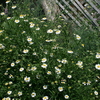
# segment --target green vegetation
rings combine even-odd
[[[66,100],[64,99],[73,100],[99,100],[100,96],[100,42],[99,44],[100,37],[100,33],[96,30],[92,31],[87,27],[83,25],[81,28],[78,27],[74,28],[70,23],[66,23],[60,16],[55,22],[46,21],[46,17],[41,18],[41,17],[38,18],[29,11],[31,10],[25,10],[28,8],[21,10],[23,9],[19,8],[24,6],[15,4],[11,6],[12,17],[7,16],[2,11],[0,14],[0,21],[1,19],[0,28],[0,97],[4,100]]]

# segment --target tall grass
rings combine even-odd
[[[30,13],[30,9],[29,9],[25,3],[21,4],[19,3],[15,5],[11,2],[8,3],[13,5],[8,7],[11,11],[11,16],[4,15],[2,11],[0,17],[1,22],[0,31],[0,97],[4,100],[28,100],[26,99],[33,100],[63,100],[67,99],[72,100],[99,100],[100,96],[100,53],[99,32],[96,30],[92,31],[84,25],[80,28],[78,27],[74,28],[71,24],[66,22],[60,17],[54,22],[47,21],[45,17],[39,17],[35,10]],[[12,6],[16,6],[13,10]]]

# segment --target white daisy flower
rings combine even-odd
[[[37,29],[36,27],[36,30],[40,30],[39,26]]]
[[[31,25],[30,23],[30,28],[32,28],[36,25],[32,23]]]
[[[18,93],[18,96],[21,96],[22,94],[22,92],[20,90]]]
[[[47,71],[47,74],[50,75],[51,75],[51,71]]]
[[[66,64],[68,61],[66,59],[62,59],[61,63]]]
[[[24,68],[20,68],[19,70],[20,72],[24,71]]]
[[[60,28],[63,26],[59,25],[56,27]]]
[[[12,91],[8,91],[7,93],[8,95],[12,94]]]
[[[29,43],[30,45],[34,44],[34,42],[30,41]]]
[[[18,6],[12,6],[12,9],[14,9]]]
[[[63,87],[58,87],[58,89],[61,93],[63,91]]]
[[[87,85],[87,83],[86,82],[82,82],[83,85]]]
[[[43,58],[41,62],[46,62],[48,60],[45,58]]]
[[[34,71],[38,68],[34,66],[34,67],[31,68],[31,71]]]
[[[33,91],[31,94],[32,97],[35,97],[36,95],[35,91],[34,93]]]
[[[16,64],[20,63],[20,60],[16,60]]]
[[[9,78],[13,78],[15,77],[11,74],[10,73]]]
[[[35,53],[34,51],[33,55],[37,55],[36,51]]]
[[[41,99],[44,100],[48,100],[49,99],[48,96],[45,96]]]
[[[62,31],[58,30],[57,29],[56,34],[60,34],[61,32]]]
[[[97,95],[98,95],[98,91],[94,91],[94,94]]]
[[[29,84],[29,87],[33,86],[31,85],[33,84]]]
[[[24,77],[24,81],[26,82],[30,82],[30,77],[26,77],[28,76]]]
[[[10,80],[9,85],[13,84],[12,80],[11,82]]]
[[[32,38],[27,38],[27,41],[30,42],[32,41]]]
[[[47,68],[47,63],[46,65],[45,63],[40,66],[43,68]]]
[[[82,66],[83,62],[82,61],[78,61],[76,64],[76,65],[81,66]]]
[[[83,66],[81,65],[77,66],[80,68],[83,68]]]
[[[51,29],[47,30],[47,33],[53,33],[53,31],[54,30]]]
[[[27,15],[21,15],[18,17],[23,18]]]
[[[79,40],[82,38],[78,35],[76,35],[76,39]]]
[[[58,68],[54,71],[58,74],[61,74],[61,69]]]
[[[100,53],[97,53],[96,56],[97,60],[98,59],[100,58]]]
[[[1,12],[0,15],[5,15],[5,13],[3,12]]]
[[[5,30],[0,30],[0,34],[1,33]]]
[[[22,31],[22,34],[26,33],[26,31]]]
[[[73,51],[69,50],[70,51],[66,51],[69,53],[73,53]]]
[[[21,21],[19,20],[15,20],[15,23],[19,23]]]
[[[15,65],[15,63],[11,63],[11,66],[14,67]]]
[[[7,17],[7,20],[11,19],[11,17]]]
[[[24,49],[23,52],[24,53],[28,53],[30,51],[28,49]]]
[[[53,57],[53,53],[50,53],[50,57]]]
[[[6,3],[6,4],[10,3],[10,0],[7,0]]]
[[[28,20],[24,20],[24,22],[28,22]]]
[[[51,40],[44,40],[47,42],[51,42]]]
[[[72,78],[72,75],[67,75],[67,78],[70,78],[68,79]]]
[[[48,88],[46,84],[45,86],[44,84],[43,89],[47,89]]]
[[[4,49],[6,47],[2,44],[0,44],[0,49]]]
[[[66,79],[62,79],[61,82],[63,84],[67,83],[66,82]]]
[[[69,96],[67,95],[64,96],[65,99],[69,99]]]
[[[2,100],[11,100],[11,98],[9,97],[5,97],[7,98],[3,98]]]
[[[45,17],[43,18],[41,19],[43,20],[47,20],[47,18]]]
[[[100,64],[96,64],[95,67],[96,69],[100,70]]]
[[[89,79],[87,82],[87,85],[90,85],[91,83],[91,81]]]

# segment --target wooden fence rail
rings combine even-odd
[[[84,5],[83,3],[82,5],[83,1],[82,3],[80,0],[59,0],[61,1],[57,0],[56,1],[56,2],[60,8],[62,13],[61,14],[64,19],[67,20],[70,18],[79,26],[81,26],[82,22],[83,22],[91,28],[91,26],[95,25],[99,30],[100,32],[100,0],[82,0],[84,1]]]

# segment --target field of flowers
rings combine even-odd
[[[72,100],[100,100],[100,44],[99,42],[100,38],[100,33],[96,30],[92,31],[83,25],[84,26],[80,28],[76,27],[76,28],[72,27],[70,23],[66,23],[61,16],[54,22],[47,21],[46,17],[39,18],[35,17],[27,10],[21,8],[17,4],[10,6],[12,14],[10,17],[3,12],[0,12],[0,99],[5,100],[67,100],[65,99]],[[6,1],[7,5],[12,2]]]

